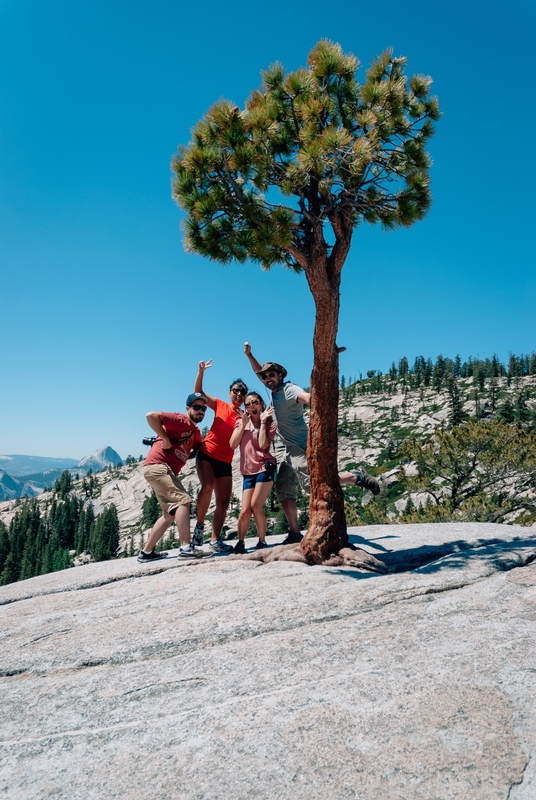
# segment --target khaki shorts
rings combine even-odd
[[[292,447],[287,447],[284,461],[279,466],[275,486],[276,496],[279,501],[290,499],[296,499],[298,484],[304,493],[310,494],[310,482],[307,464],[306,451],[298,446]]]
[[[179,506],[190,504],[191,499],[178,479],[167,464],[152,464],[144,467],[144,477],[153,489],[164,514],[173,515]]]

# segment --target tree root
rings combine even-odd
[[[323,566],[334,567],[348,566],[380,574],[386,574],[389,570],[386,565],[364,550],[349,546],[340,550],[337,554],[333,554],[327,559],[319,563]],[[238,560],[255,561],[265,563],[271,563],[277,561],[290,561],[305,564],[309,563],[301,549],[301,542],[290,545],[281,545],[244,554],[229,555],[225,560]]]

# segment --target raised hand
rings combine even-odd
[[[260,422],[268,421],[272,416],[274,412],[274,409],[272,405],[270,405],[265,408],[265,410],[261,413],[260,417]]]
[[[249,414],[247,410],[245,409],[237,408],[239,409],[236,409],[242,421],[243,425],[247,424],[249,420]]]
[[[211,362],[212,362],[212,358],[207,361],[200,361],[198,365],[199,370],[204,372],[205,370],[210,368],[213,366]]]
[[[251,353],[251,346],[249,342],[245,342],[244,345],[244,352],[248,357]]]

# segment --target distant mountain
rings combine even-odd
[[[68,458],[56,458],[14,454],[12,455],[0,455],[0,471],[4,471],[13,477],[18,477],[33,474],[40,474],[48,470],[55,469],[68,469],[76,467],[79,463],[76,459]]]
[[[94,472],[99,472],[108,467],[109,466],[115,466],[122,461],[121,457],[113,448],[106,446],[98,449],[92,454],[83,458],[78,465],[82,471],[86,471],[90,469]]]
[[[67,468],[74,480],[78,474],[83,477],[90,468],[94,473],[100,472],[110,466],[115,466],[122,461],[118,453],[111,447],[100,447],[93,454],[86,456],[78,462],[74,459],[49,458],[36,456],[14,455],[0,455],[0,501],[9,500],[24,496],[33,497],[42,493],[45,489],[53,487],[56,480],[60,478],[63,471]]]
[[[41,481],[37,482],[33,480],[21,479],[14,478],[8,474],[0,470],[0,501],[12,499],[23,496],[33,497],[41,493],[45,487]]]

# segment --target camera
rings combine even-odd
[[[147,438],[143,438],[142,443],[147,446],[151,446],[157,441],[157,437],[145,437]]]
[[[277,470],[277,465],[272,462],[265,462],[265,473],[269,480],[275,480],[275,478]]]

